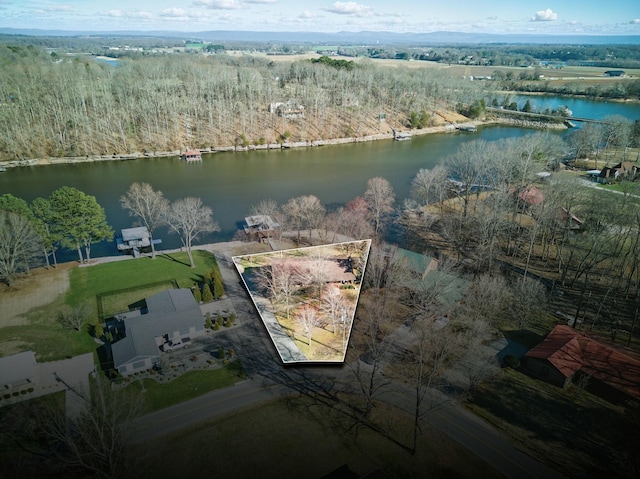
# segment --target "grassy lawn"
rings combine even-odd
[[[360,476],[382,468],[391,478],[423,477],[436,478],[473,477],[478,479],[503,477],[493,469],[443,434],[430,429],[421,437],[418,453],[414,456],[392,442],[368,430],[360,430],[356,440],[343,418],[335,410],[306,398],[301,399],[287,398],[245,409],[177,434],[145,444],[146,455],[142,464],[131,471],[131,477],[173,478],[177,477],[200,478],[220,477],[278,479],[293,477],[319,478],[345,465]],[[410,425],[410,417],[381,405],[374,411],[386,418],[398,428]]]
[[[97,294],[128,288],[134,289],[142,285],[166,281],[168,285],[162,289],[170,287],[169,282],[175,280],[180,287],[191,287],[195,281],[201,281],[203,274],[213,268],[216,263],[214,255],[202,250],[193,251],[196,266],[195,270],[190,268],[186,253],[179,253],[168,255],[160,255],[154,260],[144,258],[121,261],[80,268],[73,268],[70,272],[70,287],[65,297],[30,312],[28,324],[0,328],[0,341],[3,345],[3,354],[7,355],[26,350],[36,351],[38,361],[50,361],[94,351],[97,345],[90,336],[87,329],[81,332],[66,329],[57,322],[56,315],[65,305],[76,305],[84,303],[91,307],[92,314],[88,323],[92,323],[97,317]],[[129,305],[157,291],[132,291],[130,296],[123,297],[119,301],[123,304]],[[120,305],[114,305],[114,309],[120,309]]]
[[[194,371],[184,374],[170,382],[162,384],[150,379],[142,380],[144,386],[145,410],[150,412],[162,409],[185,401],[217,389],[229,386],[246,378],[246,373],[240,362],[236,360],[224,367],[209,371]],[[133,379],[130,387],[140,390],[142,386],[141,381]]]
[[[512,369],[505,369],[494,383],[483,385],[469,407],[473,412],[486,419],[513,439],[515,444],[520,444],[541,461],[571,477],[607,477],[611,478],[626,477],[623,459],[625,446],[621,430],[626,418],[625,410],[573,386],[567,389],[562,389],[532,378]]]
[[[84,268],[76,268],[72,271],[70,281],[70,289],[67,295],[66,302],[72,305],[87,302],[94,308],[94,312],[97,316],[96,295],[113,291],[139,287],[146,284],[175,280],[180,287],[191,287],[196,281],[202,281],[203,274],[217,265],[214,255],[208,252],[196,249],[193,254],[196,265],[194,269],[190,269],[187,253],[162,254],[153,260],[147,257],[110,263],[106,263]]]
[[[163,281],[163,282],[155,283],[145,287],[140,288],[123,290],[109,294],[102,295],[98,300],[102,305],[102,319],[111,318],[115,313],[126,312],[132,308],[143,299],[166,290],[175,288],[173,281]]]

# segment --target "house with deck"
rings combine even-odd
[[[125,252],[131,252],[136,257],[138,257],[144,248],[150,248],[152,241],[154,245],[162,243],[162,240],[158,239],[151,240],[151,236],[147,228],[143,226],[131,228],[123,229],[122,228],[120,236],[116,237],[116,243],[118,251]]]
[[[268,215],[253,215],[251,216],[245,217],[245,224],[243,227],[245,234],[250,238],[255,238],[260,242],[271,237],[280,229],[280,225],[276,222]]]
[[[188,345],[192,338],[204,335],[205,331],[203,315],[190,289],[184,288],[164,291],[145,299],[146,308],[117,315],[115,319],[119,324],[117,329],[124,332],[125,336],[111,345],[111,349],[114,369],[124,376],[149,369],[159,365],[161,353]]]

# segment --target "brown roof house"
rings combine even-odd
[[[525,354],[525,366],[527,370],[543,380],[560,387],[565,387],[578,375],[588,376],[587,389],[609,400],[620,401],[632,398],[640,401],[640,361],[579,333],[571,327],[558,324],[540,344]]]

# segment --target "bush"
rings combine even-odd
[[[213,301],[213,295],[210,288],[209,284],[205,284],[203,288],[202,297],[202,301],[206,303]]]
[[[508,367],[511,367],[512,369],[516,369],[520,367],[520,360],[516,356],[510,355],[505,355],[503,359],[504,364]]]
[[[200,303],[202,300],[202,295],[200,289],[198,285],[196,285],[193,289],[193,294],[195,299],[197,303]]]

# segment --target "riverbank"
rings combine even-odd
[[[50,157],[0,162],[0,165],[9,168],[98,162],[134,160],[146,158],[177,157],[183,152],[179,150],[170,151],[149,151],[109,155],[90,155],[78,157]],[[211,154],[225,152],[237,152],[259,150],[274,150],[296,148],[307,148],[394,139],[394,133],[379,133],[379,134],[322,140],[274,143],[259,145],[235,146],[225,146],[197,149],[203,154]],[[439,133],[456,132],[455,126],[447,124],[421,129],[414,129],[406,131],[412,136],[416,136]],[[493,120],[486,121],[465,121],[465,125],[472,125],[476,126],[499,123]]]

